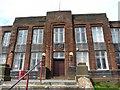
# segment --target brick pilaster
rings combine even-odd
[[[13,27],[13,29],[11,33],[10,45],[9,48],[7,62],[6,60],[7,64],[11,67],[9,68],[12,68],[12,66],[14,59],[13,61],[14,53],[15,46],[17,39],[17,27]]]
[[[27,43],[26,46],[25,61],[24,64],[24,70],[29,70],[30,68],[30,61],[31,55],[31,51],[32,37],[32,27],[31,25],[28,29]]]
[[[109,24],[104,24],[103,26],[104,36],[107,48],[107,53],[109,66],[109,69],[116,70],[117,69],[117,65],[115,55],[115,51],[114,46],[112,40],[112,36],[110,32],[110,29]]]
[[[88,44],[89,52],[89,58],[90,70],[96,70],[96,64],[94,50],[94,45],[92,36],[92,32],[91,28],[89,24],[87,24],[86,27],[87,28],[86,32]]]

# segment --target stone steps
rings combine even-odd
[[[57,90],[55,89],[59,90],[57,89],[61,90],[62,89],[65,90],[67,89],[70,90],[68,89],[75,90],[73,89],[77,90],[75,89],[79,88],[75,80],[42,80],[42,82],[39,81],[41,80],[29,80],[29,90],[40,90],[38,89],[43,90],[51,90],[49,89],[54,90],[52,89]],[[7,90],[18,80],[14,80],[10,81],[3,82],[2,86],[1,84],[2,90]],[[19,89],[24,90],[26,87],[26,80],[23,80],[19,82],[14,88],[14,89],[11,90],[21,90]]]

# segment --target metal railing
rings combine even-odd
[[[41,61],[39,62],[31,69],[24,74],[19,80],[8,89],[9,90],[13,89],[13,87],[14,87],[26,76],[36,67],[41,63],[43,62]],[[41,67],[42,67],[42,66],[41,65]]]

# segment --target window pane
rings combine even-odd
[[[82,33],[82,42],[85,42],[85,33]]]
[[[20,62],[19,68],[21,71],[22,68],[23,58],[23,56],[24,58],[23,53],[21,53],[19,58]]]
[[[60,33],[63,33],[63,28],[60,28]]]
[[[36,44],[37,42],[37,37],[38,35],[37,30],[34,30],[33,35],[33,44]]]
[[[14,56],[13,69],[14,70],[23,70],[24,66],[25,53],[16,53]]]
[[[76,42],[79,43],[80,41],[80,34],[78,33],[76,33]]]
[[[99,52],[95,52],[96,57],[99,56]]]
[[[60,41],[63,42],[63,33],[60,33]]]
[[[64,59],[64,53],[62,52],[60,52],[60,57],[63,57]]]
[[[76,43],[86,43],[87,42],[86,37],[86,28],[84,27],[78,27],[80,28],[75,28],[75,33]]]
[[[58,53],[54,52],[54,58],[57,58],[58,57]]]
[[[120,66],[120,58],[117,59],[117,64],[119,64]]]
[[[64,28],[54,28],[54,43],[64,43]]]
[[[120,43],[120,29],[118,28],[111,28],[111,31],[113,43]]]
[[[3,40],[3,44],[2,42],[3,47],[5,47],[9,46],[10,40],[11,32],[5,32],[4,35]]]
[[[103,69],[106,69],[106,65],[105,58],[102,58],[102,63]]]
[[[37,62],[39,62],[43,59],[42,58],[41,52],[37,52],[35,53],[31,53],[31,58],[30,65],[30,69],[31,69],[36,65],[39,63]],[[38,65],[38,67],[37,67],[33,70],[37,70],[37,68],[40,66]]]
[[[120,67],[120,52],[116,52],[116,59],[118,67]]]
[[[96,42],[104,42],[104,38],[103,31],[102,27],[92,27],[92,31],[93,41]]]
[[[33,44],[42,44],[43,42],[43,29],[34,29],[33,36]]]
[[[23,44],[26,44],[27,40],[27,38],[28,30],[24,30],[24,32],[22,33],[24,33],[22,38],[23,40]]]
[[[0,64],[5,64],[6,62],[7,54],[0,54]]]
[[[97,69],[108,69],[108,65],[107,56],[105,51],[95,51],[96,64]]]
[[[37,42],[42,44],[43,42],[43,30],[41,30],[39,31],[40,35],[39,38],[39,42]]]
[[[64,59],[65,57],[65,56],[64,52],[54,52],[53,56],[54,56],[55,59]]]
[[[101,56],[105,57],[103,56],[105,56],[105,52],[102,52],[101,50]]]
[[[28,30],[19,30],[18,33],[17,44],[22,45],[22,44],[26,44],[27,40]]]
[[[98,57],[96,60],[97,65],[97,69],[101,69],[101,65],[100,60]]]
[[[89,63],[88,56],[88,52],[77,52],[76,55],[77,61],[77,65],[80,63]]]

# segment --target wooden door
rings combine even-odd
[[[54,59],[54,63],[53,74],[55,76],[64,76],[64,59]]]

